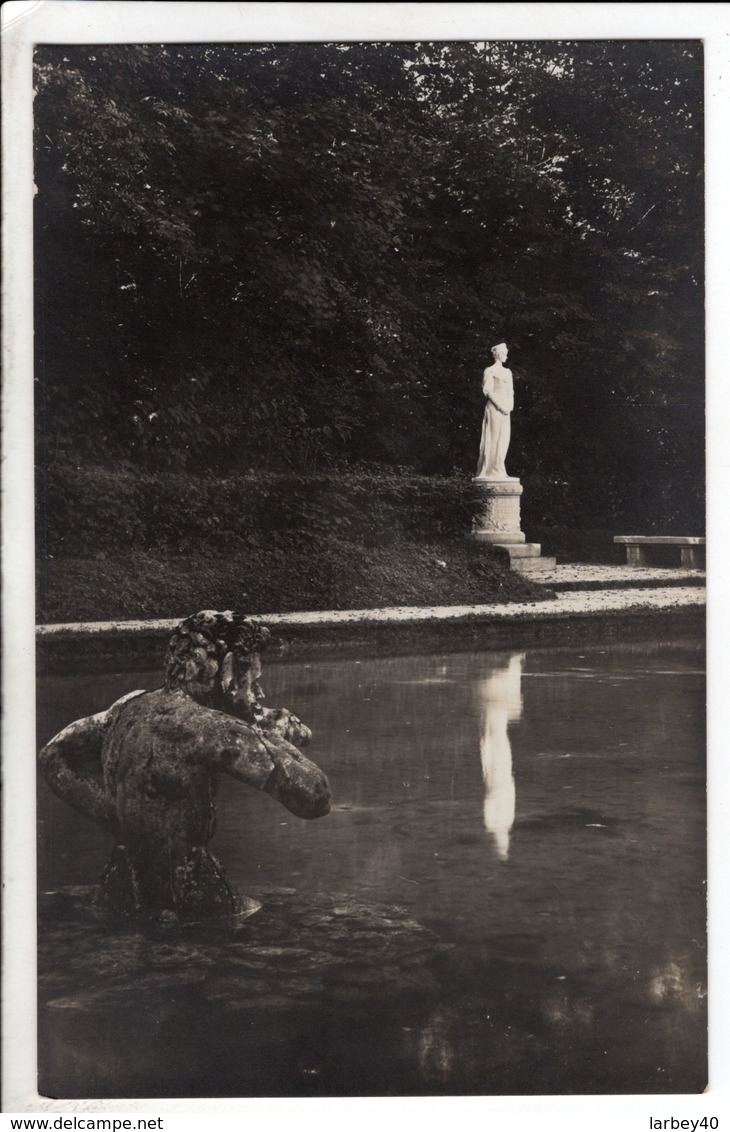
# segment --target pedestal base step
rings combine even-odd
[[[525,537],[524,533],[517,531],[507,532],[478,528],[472,531],[471,537],[478,542],[488,543],[494,545],[516,545],[525,543]]]
[[[555,569],[556,565],[556,558],[548,556],[542,556],[538,557],[521,559],[516,559],[511,562],[511,569],[517,572],[526,573],[546,571]]]
[[[507,551],[510,557],[510,565],[513,570],[523,573],[554,569],[556,562],[555,557],[541,556],[541,544],[533,543],[496,543],[496,545]]]
[[[508,551],[511,559],[517,559],[536,558],[540,556],[541,552],[541,544],[524,542],[522,543],[514,543],[506,541],[494,544]]]

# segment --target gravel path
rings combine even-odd
[[[705,571],[666,567],[631,567],[619,565],[564,564],[550,570],[529,572],[530,580],[554,589],[565,589],[630,588],[692,585],[701,587],[706,583]]]
[[[397,607],[373,610],[325,611],[251,615],[269,625],[283,628],[288,625],[319,626],[366,623],[385,623],[432,622],[491,619],[502,620],[549,619],[570,616],[646,610],[674,610],[682,608],[704,606],[706,597],[704,587],[694,586],[606,589],[560,593],[552,600],[529,602],[482,605],[415,607]],[[37,626],[38,636],[46,639],[78,633],[101,636],[110,633],[120,636],[172,631],[179,619],[167,620],[117,621]]]

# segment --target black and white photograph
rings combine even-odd
[[[224,1098],[663,1097],[692,1096],[708,1118],[708,837],[706,583],[706,47],[701,34],[646,34],[546,35],[526,18],[520,34],[490,33],[489,8],[610,8],[606,5],[454,5],[483,11],[471,34],[420,34],[323,34],[313,12],[308,35],[246,34],[249,9],[324,9],[326,5],[225,5],[241,17],[230,37],[186,37],[170,11],[168,35],[39,35],[32,44],[32,305],[29,327],[35,578],[35,823],[35,1007],[37,1105]],[[58,9],[202,9],[207,6],[100,3]]]

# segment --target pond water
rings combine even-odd
[[[39,786],[40,1002],[40,1089],[53,1096],[109,1096],[628,1093],[698,1092],[706,1085],[704,650],[699,640],[656,643],[272,665],[263,671],[268,703],[294,710],[315,732],[308,753],[329,775],[335,805],[325,820],[301,822],[269,798],[231,780],[221,782],[214,850],[237,888],[261,901],[262,909],[231,932],[194,930],[158,937],[100,921],[88,912],[85,886],[96,884],[111,847],[105,836]],[[45,680],[38,689],[39,744],[73,719],[100,710],[127,691],[159,684],[158,672]]]

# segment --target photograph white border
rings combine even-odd
[[[10,0],[2,7],[3,219],[3,736],[3,1112],[8,1113],[236,1113],[277,1125],[295,1119],[298,1128],[387,1118],[468,1122],[508,1118],[511,1127],[614,1128],[618,1120],[645,1129],[651,1116],[730,1119],[729,967],[726,956],[730,924],[730,886],[728,882],[728,772],[723,740],[728,728],[727,651],[730,629],[726,582],[730,560],[730,527],[724,514],[730,494],[730,354],[726,325],[730,304],[730,239],[727,219],[730,178],[730,10],[726,4],[494,3],[140,3],[123,0]],[[708,350],[707,354],[708,552],[708,625],[710,877],[710,1087],[703,1096],[411,1098],[367,1098],[300,1100],[165,1100],[51,1101],[36,1094],[35,847],[35,778],[33,488],[32,53],[36,43],[208,42],[583,39],[640,39],[703,39],[706,76]]]

